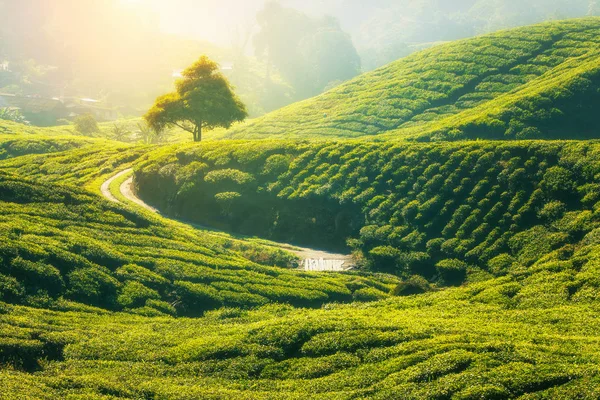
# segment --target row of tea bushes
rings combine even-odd
[[[0,299],[11,303],[57,308],[67,300],[113,310],[128,310],[145,314],[201,315],[205,311],[225,306],[251,308],[274,302],[313,307],[330,302],[346,302],[368,300],[362,294],[366,288],[385,298],[397,282],[395,278],[354,275],[331,276],[296,272],[286,268],[295,262],[295,257],[279,249],[243,242],[197,230],[170,225],[108,202],[83,190],[0,173]],[[262,266],[248,258],[260,259]]]
[[[532,139],[555,138],[568,139],[596,137],[600,124],[594,111],[600,103],[598,69],[600,39],[597,34],[600,22],[598,17],[553,22],[514,29],[433,47],[397,61],[377,70],[358,77],[318,97],[286,107],[219,135],[237,139],[260,138],[351,138],[382,135],[388,138],[410,138],[422,140],[493,139]]]
[[[365,256],[371,269],[408,276],[416,274],[447,284],[462,283],[470,269],[487,271],[499,277],[512,268],[526,267],[555,249],[578,242],[598,229],[599,188],[595,178],[600,175],[599,146],[592,142],[486,142],[419,144],[400,144],[352,142],[321,143],[262,141],[258,142],[225,142],[183,146],[154,152],[135,172],[135,181],[143,198],[170,215],[242,233],[302,244],[340,249],[347,243]]]

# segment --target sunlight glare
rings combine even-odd
[[[126,5],[139,5],[143,3],[145,1],[143,0],[122,0],[120,1]]]

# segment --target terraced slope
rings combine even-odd
[[[554,249],[563,248],[568,258],[573,246],[584,238],[595,242],[600,226],[600,189],[596,180],[600,173],[600,144],[593,142],[472,142],[427,144],[343,142],[326,143],[248,141],[231,143],[215,142],[152,153],[136,172],[135,178],[142,198],[163,211],[187,219],[244,233],[310,245],[328,245],[333,248],[349,245],[363,254],[372,269],[408,276],[414,273],[445,284],[460,284],[470,272],[503,275],[512,264],[525,268]]]
[[[157,149],[96,143],[62,152],[16,156],[0,163],[0,400],[8,399],[343,399],[596,399],[600,390],[599,320],[600,266],[599,203],[600,146],[593,142],[559,142],[398,144],[353,142],[324,143],[255,141],[206,143]],[[417,276],[401,282],[387,275],[356,274],[330,275],[300,273],[272,266],[283,259],[250,243],[169,224],[165,220],[105,201],[88,189],[122,168],[136,162],[139,191],[179,213],[193,209],[220,214],[218,220],[226,225],[251,216],[259,228],[277,222],[271,232],[285,232],[280,223],[313,234],[324,220],[342,229],[324,230],[323,238],[338,238],[340,232],[359,232],[352,244],[364,253],[373,267],[399,266],[398,274],[423,273],[422,264],[406,265],[411,259],[436,265],[440,285],[458,284],[466,268],[466,282],[459,288],[436,289]]]
[[[147,314],[197,315],[224,305],[249,308],[273,302],[283,302],[306,306],[317,306],[330,301],[348,302],[386,297],[398,280],[392,277],[352,274],[333,277],[319,274],[308,275],[288,269],[296,261],[291,254],[271,247],[180,226],[103,200],[100,196],[80,188],[106,174],[140,156],[146,149],[110,145],[100,146],[99,142],[89,146],[61,153],[18,157],[0,162],[0,301],[53,308],[79,308],[73,302],[114,310],[125,310]]]
[[[223,308],[198,319],[135,316],[94,310],[67,313],[10,306],[0,303],[0,363],[11,366],[0,370],[0,398],[147,399],[420,399],[474,400],[479,399],[595,399],[600,389],[600,370],[598,302],[598,246],[582,245],[571,262],[556,252],[527,271],[514,269],[505,277],[445,291],[408,298],[395,298],[368,304],[332,305],[320,310],[299,310],[286,306],[267,306],[253,312]]]
[[[560,138],[564,139],[598,137],[600,119],[595,111],[600,103],[600,37],[597,33],[600,28],[600,18],[587,18],[549,23],[511,30],[443,45],[426,50],[359,77],[320,96],[282,109],[234,129],[222,136],[237,138],[304,138],[359,137],[363,136],[425,140],[452,140],[468,138],[507,139]]]

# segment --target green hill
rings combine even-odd
[[[342,275],[335,278],[308,276],[288,268],[295,260],[293,256],[279,249],[170,223],[108,202],[91,192],[77,187],[88,187],[103,176],[114,174],[114,168],[124,168],[143,154],[145,149],[99,142],[75,150],[38,155],[21,156],[0,162],[0,299],[13,303],[55,308],[71,307],[73,302],[109,309],[155,314],[163,312],[175,314],[200,315],[205,311],[226,305],[245,308],[250,308],[273,302],[285,302],[296,305],[317,306],[330,301],[346,302],[361,299],[361,292],[385,298],[398,280],[392,277],[361,275]],[[41,144],[53,140],[40,138]],[[40,146],[29,146],[37,151]]]
[[[599,40],[600,18],[586,18],[548,23],[510,30],[442,45],[420,52],[361,76],[315,98],[284,108],[230,131],[223,137],[244,138],[319,138],[384,137],[392,139],[440,140],[473,139],[532,139],[553,138],[568,139],[598,137],[600,121],[594,111],[600,102]]]
[[[580,246],[572,261],[565,260],[559,251],[526,272],[515,270],[506,277],[439,292],[407,298],[395,298],[368,304],[330,305],[320,310],[304,310],[282,305],[270,305],[254,311],[223,309],[209,312],[202,319],[147,317],[91,309],[74,312],[51,311],[0,304],[0,362],[7,367],[0,368],[1,399],[50,399],[232,399],[443,399],[464,400],[487,399],[595,399],[600,388],[598,302],[598,245]],[[572,297],[573,287],[581,289]]]
[[[363,254],[372,269],[407,276],[417,274],[443,284],[461,284],[469,273],[503,275],[510,266],[526,267],[555,249],[564,248],[567,255],[584,237],[594,241],[599,227],[600,191],[596,180],[600,173],[598,161],[600,146],[597,142],[473,142],[425,144],[344,142],[215,142],[160,151],[149,156],[136,172],[136,181],[143,198],[171,215],[237,232],[310,245],[343,247],[346,243]]]
[[[69,128],[41,129],[0,122],[0,400],[231,399],[381,399],[475,400],[597,399],[600,392],[600,182],[600,142],[595,140],[479,140],[450,142],[455,139],[576,138],[595,137],[596,121],[599,19],[584,19],[533,26],[433,48],[363,76],[321,96],[241,126],[229,133],[239,137],[318,137],[325,140],[242,140],[166,146],[123,144],[103,139],[68,136]],[[358,271],[330,274],[290,269],[296,258],[268,239],[355,253]],[[158,216],[135,205],[109,202],[99,195],[100,185],[118,172],[134,168],[134,185],[141,198],[162,210]],[[199,228],[194,222],[210,225],[214,230]]]

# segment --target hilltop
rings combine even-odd
[[[317,97],[281,109],[236,128],[221,136],[231,138],[332,138],[375,137],[388,139],[435,140],[482,139],[576,139],[597,137],[600,123],[593,111],[599,103],[600,71],[600,39],[597,34],[600,24],[600,18],[585,18],[547,23],[509,30],[438,46],[415,54],[363,75]]]

